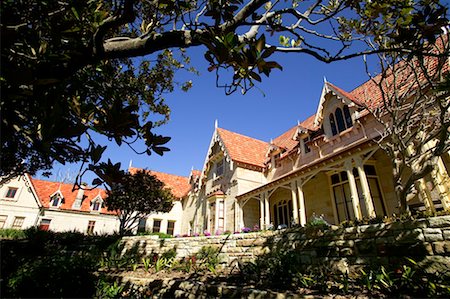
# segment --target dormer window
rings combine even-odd
[[[343,109],[339,108],[339,107],[335,109],[334,115],[332,112],[329,116],[329,120],[331,129],[332,136],[336,135],[353,126],[351,115],[348,106],[344,106]]]
[[[348,107],[349,106],[344,106],[343,108],[344,116],[347,129],[348,128],[352,127],[353,125],[351,116],[350,111]]]
[[[98,196],[92,200],[91,203],[91,210],[93,211],[97,211],[97,212],[101,210],[103,201],[100,196]]]
[[[63,197],[59,191],[55,193],[50,197],[50,206],[56,208],[58,208],[63,202]]]
[[[218,177],[222,175],[223,175],[224,169],[224,164],[223,159],[222,159],[218,161],[216,165],[216,172],[215,170],[216,177]]]
[[[329,119],[332,133],[333,137],[335,135],[337,135],[337,131],[335,119],[334,114],[331,113],[329,116]]]

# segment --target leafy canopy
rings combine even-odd
[[[273,53],[300,53],[312,56],[327,63],[367,54],[393,51],[412,54],[427,53],[426,42],[434,39],[443,25],[448,23],[446,16],[447,8],[437,0],[386,0],[382,1],[356,0],[305,1],[227,0],[194,1],[182,0],[59,0],[4,0],[1,9],[1,63],[0,78],[2,91],[1,104],[1,162],[0,175],[5,179],[26,172],[33,174],[40,170],[49,170],[54,162],[83,162],[79,172],[92,171],[104,174],[106,169],[119,169],[111,163],[99,163],[107,146],[96,141],[95,134],[103,135],[120,145],[125,144],[142,154],[156,153],[161,155],[169,149],[165,146],[170,138],[155,134],[155,127],[169,120],[170,110],[164,101],[164,94],[173,91],[176,85],[187,91],[192,82],[178,83],[173,80],[176,70],[188,69],[189,59],[182,49],[203,45],[206,49],[204,55],[210,66],[208,70],[215,73],[218,85],[228,93],[240,90],[245,93],[275,69],[283,69],[272,57]],[[375,48],[364,46],[368,40],[377,41],[381,36],[387,38]],[[134,149],[135,140],[145,140],[145,149]],[[133,57],[144,57],[139,62]]]
[[[129,173],[123,173],[119,181],[112,183],[108,192],[108,197],[104,200],[108,210],[117,212],[120,224],[120,235],[130,230],[137,225],[139,219],[144,217],[149,214],[157,212],[169,212],[172,207],[173,196],[170,190],[164,187],[164,183],[160,181],[154,176],[143,170],[140,170],[133,174]]]

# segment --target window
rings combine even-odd
[[[95,225],[95,221],[89,221],[88,224],[87,230],[87,234],[92,235],[94,232]]]
[[[341,132],[353,126],[350,110],[349,110],[348,106],[344,106],[343,109],[339,108],[336,109],[334,115],[332,112],[329,116],[329,121],[331,129],[331,132],[332,136],[336,135]]]
[[[58,192],[51,196],[50,201],[50,206],[53,207],[58,207],[62,204],[63,200],[63,198],[59,192]]]
[[[98,201],[93,202],[92,205],[92,210],[95,211],[100,211],[101,207],[101,205],[102,205],[100,201],[96,200]]]
[[[157,233],[160,232],[161,224],[161,220],[159,219],[154,219],[153,222],[153,226],[152,231],[153,233]]]
[[[137,232],[144,232],[146,231],[146,227],[147,219],[145,218],[140,218],[138,224]]]
[[[342,110],[339,108],[337,108],[335,112],[335,116],[337,124],[337,126],[339,133],[345,130],[346,129],[343,116]]]
[[[222,175],[223,175],[224,170],[224,166],[223,159],[219,161],[218,161],[216,165],[216,177],[218,177]]]
[[[5,198],[9,199],[13,199],[15,196],[17,192],[18,188],[12,187],[8,187],[8,189],[5,195]]]
[[[350,187],[347,174],[344,170],[343,172],[337,173],[332,175],[331,178],[332,189],[336,207],[338,221],[341,222],[345,220],[352,220],[355,218],[353,208]]]
[[[282,227],[286,224],[286,227],[290,227],[292,223],[291,223],[293,211],[292,202],[292,200],[281,200],[279,201],[273,205],[273,211],[275,228]]]
[[[0,229],[3,228],[4,228],[7,218],[7,215],[0,215]]]
[[[174,234],[175,221],[168,221],[167,230],[167,234],[172,235]]]
[[[217,206],[218,212],[218,230],[223,231],[225,227],[224,216],[225,212],[224,211],[224,200],[222,199],[220,199],[218,203],[218,208]]]
[[[40,223],[39,229],[43,231],[47,231],[49,230],[50,222],[51,224],[51,219],[42,219]]]
[[[345,121],[346,127],[349,128],[353,126],[352,120],[349,108],[347,107],[349,106],[344,106],[343,109]]]
[[[26,217],[15,217],[14,220],[12,227],[12,228],[17,229],[18,229],[22,228],[25,218]]]
[[[331,114],[330,113],[329,118],[332,133],[333,137],[335,135],[337,135],[337,130],[334,116],[335,115]]]

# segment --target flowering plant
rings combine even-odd
[[[248,233],[252,231],[251,228],[247,227],[244,227],[240,230],[244,233]]]

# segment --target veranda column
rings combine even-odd
[[[240,231],[240,222],[241,210],[242,210],[240,202],[237,200],[235,200],[235,221],[234,230],[235,232]]]
[[[299,204],[299,211],[300,225],[304,226],[306,223],[306,216],[305,201],[304,197],[303,188],[301,180],[298,180],[296,181],[297,189]]]
[[[264,226],[264,219],[265,221],[264,212],[265,212],[264,205],[264,195],[266,194],[261,194],[260,197],[260,228],[262,229]]]
[[[361,164],[357,166],[357,170],[359,175],[360,180],[363,194],[365,202],[367,215],[370,217],[376,217],[376,215],[374,207],[373,199],[371,195],[368,181],[362,164]]]
[[[264,193],[265,211],[265,226],[260,228],[263,229],[268,229],[268,228],[270,224],[270,212],[269,199],[269,195],[267,191]]]
[[[421,198],[427,211],[430,211],[435,212],[435,208],[433,203],[431,194],[426,185],[425,179],[423,177],[416,182],[416,188],[419,192]]]
[[[244,215],[243,210],[244,204],[243,202],[242,207],[240,204],[240,215],[239,226],[237,231],[241,231],[241,230],[244,226]]]
[[[293,214],[294,222],[295,224],[299,224],[299,216],[298,205],[297,192],[295,182],[292,182],[291,185],[291,189],[293,209]]]
[[[348,177],[351,194],[352,205],[353,207],[355,218],[359,220],[362,219],[360,209],[358,194],[356,183],[353,173],[351,168],[346,170],[347,175]]]
[[[446,211],[450,210],[450,190],[449,192],[450,186],[450,179],[444,164],[441,157],[437,157],[435,161],[436,161],[435,165],[435,169],[432,174],[433,179],[438,189],[440,196],[441,201],[443,206]]]

